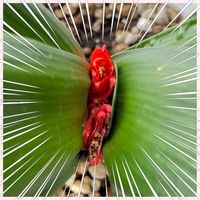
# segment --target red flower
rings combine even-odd
[[[106,49],[106,45],[103,45],[102,48],[98,48],[94,50],[91,56],[90,69],[92,80],[92,82],[89,91],[89,106],[91,106],[91,104],[98,104],[98,102],[103,100],[103,101],[108,99],[112,92],[115,84],[115,73],[113,64],[109,53]]]
[[[91,56],[90,68],[91,78],[91,85],[89,90],[88,101],[88,109],[90,115],[86,124],[82,136],[84,149],[88,149],[89,153],[89,159],[90,165],[95,165],[102,161],[103,155],[102,149],[101,151],[104,138],[108,135],[112,110],[112,106],[110,105],[111,99],[110,97],[113,91],[115,84],[115,73],[113,64],[109,53],[106,48],[104,44],[102,48],[98,48],[94,50]]]
[[[96,81],[98,81],[102,80],[105,76],[110,75],[110,76],[114,75],[114,69],[112,61],[109,53],[106,48],[106,45],[103,45],[102,48],[98,48],[93,51],[91,55],[90,64],[90,68],[92,77],[92,81],[95,77]]]
[[[88,158],[91,160],[90,164],[94,163],[98,164],[99,160],[100,162],[102,158],[101,153],[102,155],[101,149],[103,141],[103,139],[107,136],[109,128],[111,115],[112,111],[112,107],[108,104],[104,104],[99,107],[96,107],[91,114],[85,126],[85,128],[82,135],[83,143],[84,147],[89,150],[90,157]]]

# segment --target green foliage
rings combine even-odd
[[[6,196],[24,195],[29,196],[50,195],[58,189],[74,171],[77,165],[79,152],[82,147],[81,135],[87,116],[87,98],[88,88],[90,84],[88,64],[79,45],[61,23],[42,5],[26,4],[40,21],[47,31],[47,33],[22,4],[10,4],[20,16],[36,30],[38,35],[17,16],[7,4],[4,8],[4,21],[25,38],[16,35],[14,31],[5,26],[8,33],[4,35],[4,167],[4,190]],[[196,190],[196,184],[188,176],[195,180],[196,176],[196,83],[196,70],[195,47],[187,49],[196,43],[196,39],[192,40],[185,45],[182,45],[196,35],[196,19],[191,19],[173,33],[174,28],[169,29],[151,38],[145,40],[135,49],[128,50],[113,57],[118,73],[118,79],[113,120],[109,136],[104,147],[104,154],[114,192],[120,195],[153,196],[151,195],[167,196],[166,190],[171,196],[192,196]],[[48,164],[35,182],[33,181],[45,164]],[[20,176],[26,169],[30,169],[21,178]],[[48,24],[43,20],[42,14],[46,19]],[[183,170],[185,174],[178,167]]]
[[[12,164],[40,144],[46,141],[43,145],[33,152],[20,162],[5,173],[4,174],[4,180],[20,166],[29,159],[35,157],[31,161],[27,163],[25,167],[21,169],[4,184],[4,190],[13,183],[15,179],[39,157],[45,153],[42,159],[25,175],[6,194],[10,196],[18,195],[22,190],[34,177],[37,173],[51,157],[59,151],[59,153],[53,161],[48,167],[35,184],[25,195],[33,195],[44,181],[50,171],[63,153],[64,155],[58,166],[52,175],[42,193],[44,195],[52,183],[59,170],[61,165],[70,153],[69,159],[62,171],[50,194],[62,184],[71,174],[75,168],[74,162],[82,146],[81,135],[87,115],[87,107],[86,109],[88,88],[90,83],[88,69],[88,63],[79,57],[64,51],[48,46],[36,41],[28,40],[46,56],[36,54],[28,49],[8,35],[4,35],[4,41],[11,44],[30,57],[27,57],[7,45],[4,45],[4,59],[6,63],[4,65],[4,116],[6,117],[4,120],[4,150],[16,145],[13,149],[22,145],[22,147],[10,154],[5,153],[4,162],[4,170]],[[16,56],[17,60],[9,55]],[[24,115],[13,116],[11,115],[24,114]],[[29,59],[34,57],[34,60]],[[32,141],[30,140],[36,138]]]
[[[26,7],[22,4],[15,3],[10,5],[4,4],[4,21],[11,27],[21,35],[39,41],[43,43],[75,54],[84,58],[84,55],[80,46],[76,40],[72,36],[69,30],[47,9],[43,5],[39,4],[32,3],[26,4],[25,3]],[[6,26],[3,27],[10,32],[14,32]],[[31,13],[28,11],[31,10]],[[39,19],[40,25],[38,22]],[[45,22],[44,17],[46,20]]]
[[[155,166],[152,166],[142,149],[144,149],[170,179],[185,196],[192,196],[193,194],[177,176],[173,174],[169,167],[170,167],[177,173],[195,190],[196,185],[184,175],[159,152],[160,151],[169,157],[190,176],[195,180],[196,174],[195,162],[196,156],[196,95],[182,95],[168,96],[169,94],[195,92],[196,90],[196,81],[180,82],[191,78],[195,78],[195,74],[187,78],[181,78],[176,76],[168,79],[163,79],[169,76],[195,67],[196,63],[195,58],[179,65],[177,64],[195,54],[195,48],[189,52],[175,58],[170,62],[166,61],[180,52],[176,50],[176,47],[167,47],[139,49],[128,51],[114,58],[115,63],[118,67],[118,90],[116,98],[116,103],[115,112],[109,139],[105,143],[104,152],[106,163],[113,181],[113,174],[112,165],[116,177],[119,191],[121,190],[115,164],[116,161],[126,195],[131,195],[131,190],[122,163],[123,161],[127,171],[129,170],[125,164],[126,159],[137,184],[142,196],[150,196],[154,195],[138,168],[134,160],[135,159],[159,196],[168,196],[157,179],[166,187],[168,191],[172,196],[176,194],[168,187],[163,178],[163,174],[158,173]],[[139,196],[132,180],[131,181],[135,194]],[[128,176],[131,180],[130,172]],[[177,80],[172,78],[178,78]],[[192,99],[186,99],[192,97]]]

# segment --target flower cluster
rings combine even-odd
[[[102,48],[98,48],[94,50],[91,56],[90,65],[91,81],[91,85],[89,90],[88,99],[88,106],[89,116],[88,120],[86,124],[82,135],[84,148],[89,150],[89,160],[91,165],[98,164],[102,159],[102,151],[101,149],[104,138],[107,136],[110,126],[110,122],[112,111],[112,107],[110,103],[116,80],[114,67],[109,53],[107,50],[105,45],[103,45]]]

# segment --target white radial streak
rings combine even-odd
[[[92,30],[90,16],[89,9],[88,0],[85,1],[86,7],[86,9],[88,20],[90,31],[91,38],[93,38]]]
[[[175,100],[196,100],[198,98],[192,97],[188,97],[180,98],[182,97],[179,97],[175,98],[170,98],[168,99]]]
[[[124,190],[123,184],[121,179],[118,167],[116,161],[115,162],[115,166],[118,177],[119,182],[122,193],[122,196],[124,200],[126,200],[126,196]]]
[[[14,117],[22,116],[23,115],[27,115],[37,113],[40,111],[32,111],[33,112],[18,113],[20,114],[8,115],[7,115],[2,118],[6,119]]]
[[[47,73],[45,72],[30,64],[12,55],[4,51],[3,54],[4,54],[22,63],[34,69],[43,73]]]
[[[81,0],[78,0],[79,7],[82,21],[83,26],[85,34],[85,36],[88,43],[88,35],[86,30],[85,21],[83,14],[81,3]]]
[[[51,35],[46,29],[44,26],[37,17],[26,3],[25,0],[22,0],[23,4],[25,7],[34,18],[37,22],[42,28],[49,37],[58,48],[61,49],[60,47]]]
[[[132,180],[134,183],[134,185],[138,193],[139,197],[141,197],[141,194],[137,184],[133,175],[130,168],[128,163],[125,157],[126,156],[123,156],[124,158],[125,163],[131,176]]]
[[[4,158],[17,150],[31,142],[43,135],[48,132],[48,131],[49,130],[45,131],[39,134],[25,142],[14,149],[13,149],[7,153],[6,153],[2,156],[0,156],[0,159]]]
[[[132,195],[134,198],[135,200],[135,195],[134,190],[131,183],[130,179],[125,166],[123,160],[122,162],[123,168],[126,175],[127,180],[129,185],[129,187],[131,191]]]
[[[165,62],[168,62],[174,59],[175,58],[176,58],[181,55],[190,50],[200,44],[198,43],[197,43],[193,45],[184,50],[172,57],[168,60]]]
[[[172,198],[165,187],[163,185],[157,177],[157,180],[166,193],[169,197],[171,200]]]
[[[69,158],[69,155],[68,155],[65,161],[61,167],[58,173],[57,174],[57,175],[49,188],[49,189],[46,194],[45,197],[46,200],[47,198],[47,197],[51,190],[53,186],[57,180],[60,174],[67,162]]]
[[[4,180],[0,182],[0,186],[1,185],[11,178],[14,174],[15,174],[23,167],[33,159],[33,157],[32,157],[29,159],[20,166],[13,172],[8,176],[7,177],[3,179]]]
[[[200,33],[197,34],[197,35],[190,39],[186,42],[181,45],[174,50],[177,50],[186,45],[190,42],[198,37],[199,37]]]
[[[196,78],[191,78],[186,80],[180,81],[175,82],[163,85],[162,87],[166,87],[175,85],[189,82],[199,80],[199,78],[194,77]]]
[[[16,144],[11,146],[6,149],[4,149],[1,153],[2,156],[3,154],[4,153],[18,145],[19,143]]]
[[[105,0],[103,0],[103,9],[102,22],[102,41],[104,41],[104,31],[105,17]]]
[[[5,92],[1,93],[0,91],[0,95],[4,95],[7,96],[5,95],[10,96],[21,96],[23,94],[11,93],[7,93]]]
[[[38,12],[41,16],[45,22],[52,32],[56,35],[54,31],[44,16],[37,5],[37,3],[36,3],[32,0],[31,0],[33,4],[37,10]]]
[[[0,172],[1,175],[5,173],[10,169],[21,161],[29,155],[40,147],[44,144],[50,139],[52,138],[50,136],[49,138],[45,140],[35,147],[30,151],[19,159],[4,170]]]
[[[37,88],[40,89],[40,87],[35,86],[22,83],[11,81],[7,80],[3,80],[3,82],[17,85],[29,87],[33,88]],[[1,81],[1,80],[0,79],[0,81]]]
[[[49,1],[50,0],[46,0],[47,2],[47,4],[52,14],[53,14],[56,19],[57,19],[57,18],[53,10]]]
[[[29,127],[37,124],[41,122],[36,122],[31,124],[30,124],[26,126],[21,127],[17,129],[15,129],[11,131],[7,132],[3,134],[0,134],[0,136],[6,136],[12,133],[19,131],[23,129],[25,129]]]
[[[61,4],[60,4],[60,0],[58,0],[59,3],[58,3],[64,18],[69,29],[71,33],[74,40],[76,40],[71,28],[71,27],[65,15],[65,13],[63,9]]]
[[[31,73],[30,72],[21,68],[6,61],[3,61],[2,63],[14,68],[22,71],[27,73]],[[1,62],[1,61],[0,60],[0,62]]]
[[[128,22],[132,9],[134,4],[134,0],[132,0],[131,6],[128,13],[125,23],[123,28],[122,33],[124,32]]]
[[[197,163],[198,163],[196,160],[184,152],[173,145],[162,138],[155,134],[153,134],[153,135],[162,141],[166,144],[170,146],[176,150],[184,155],[188,158]]]
[[[157,0],[157,2],[150,14],[149,16],[142,27],[136,38],[133,43],[134,44],[137,40],[141,34],[146,25],[150,19],[150,18],[153,14],[155,10],[159,4],[159,0]]]
[[[26,54],[13,46],[10,44],[4,41],[0,40],[1,41],[7,45],[21,54],[25,56],[31,60],[35,62],[45,68],[48,68],[36,60]]]
[[[182,107],[167,105],[161,105],[162,107],[175,109],[188,110],[196,111],[200,109],[197,108],[186,107]]]
[[[32,180],[24,189],[19,195],[17,199],[16,200],[22,199],[23,197],[29,190],[38,179],[40,176],[50,164],[52,162],[59,152],[58,150],[50,159],[42,168],[35,176]]]
[[[172,81],[177,80],[190,76],[199,75],[200,73],[194,72],[193,73],[189,73],[185,75],[174,78],[173,78],[167,81]]]
[[[169,131],[166,131],[169,133],[176,136],[177,137],[178,137],[194,145],[198,145],[197,144],[196,142],[192,142],[192,141],[188,139],[173,132]]]
[[[73,180],[69,188],[69,190],[67,196],[67,200],[69,198],[70,192],[73,184],[76,178],[76,176],[78,169],[80,165],[80,161],[81,163],[80,159],[79,162],[76,168],[74,175]],[[63,200],[65,191],[66,191],[67,187],[67,185],[66,185],[62,195],[61,198],[61,200]]]
[[[22,173],[14,182],[13,181],[11,185],[8,186],[10,187],[8,187],[3,191],[2,195],[6,193],[15,183],[21,179],[21,177],[23,177],[36,163],[46,154],[44,154],[38,158],[35,162]]]
[[[178,191],[181,196],[184,197],[184,196],[176,186],[168,177],[156,163],[149,155],[142,147],[140,147],[147,157],[153,164],[154,166],[155,164],[155,166],[165,179],[177,190],[175,191]]]
[[[69,0],[65,0],[67,7],[68,10],[73,24],[75,31],[79,40],[80,43],[81,41],[81,39],[77,28],[72,14],[68,1]]]
[[[189,72],[197,69],[197,67],[196,67],[186,70],[180,72],[166,77],[161,79],[161,80],[165,80],[173,77],[181,74],[188,73]]]
[[[12,7],[10,3],[6,3],[8,2],[5,0],[6,5],[9,6],[10,9],[24,22],[37,36],[45,43],[46,43],[44,39],[40,36],[34,28],[32,28],[32,27],[19,13]]]
[[[159,151],[166,159],[167,157],[167,161],[168,160],[179,170],[186,176],[188,177],[186,178],[188,178],[199,187],[200,187],[200,184],[192,178],[182,169],[180,168],[182,167],[180,167],[174,162],[166,155],[160,150]]]
[[[188,6],[194,1],[192,0],[191,0],[183,7],[184,8],[180,10],[177,14],[170,22],[164,29],[163,31],[167,29],[178,17],[179,16],[183,13]]]
[[[139,47],[138,46],[144,38],[154,23],[160,15],[164,9],[166,5],[167,5],[169,0],[166,0],[165,4],[163,6],[160,10],[157,15],[152,22],[146,31],[143,35],[140,40],[137,44],[135,48]]]
[[[30,42],[20,34],[8,24],[7,23],[3,21],[3,24],[7,27],[18,36],[23,40],[30,45],[33,49],[30,49],[35,53],[38,54],[39,53],[44,56],[46,57],[46,55],[36,47]],[[2,21],[1,18],[0,21]],[[35,49],[36,50],[32,50],[34,49]],[[7,32],[6,30],[5,32]]]
[[[165,96],[173,96],[186,95],[195,95],[200,93],[196,92],[182,92],[180,93],[171,93],[163,95]]]
[[[170,34],[174,33],[179,27],[180,29],[180,25],[181,26],[194,14],[200,7],[199,5],[198,7],[191,12],[178,26],[173,30]]]
[[[157,200],[159,200],[158,196],[155,191],[153,187],[149,181],[144,173],[135,159],[134,160],[134,161],[136,164],[138,168],[145,180],[152,192],[154,196]]]
[[[55,164],[52,169],[48,174],[48,175],[41,185],[40,187],[32,199],[36,199],[35,198],[40,196],[40,195],[44,189],[48,182],[55,170],[57,166],[60,162],[62,159],[64,155],[64,152],[61,157],[59,159]]]
[[[110,34],[110,38],[112,35],[112,33],[114,21],[115,13],[117,0],[114,0],[113,9],[112,18],[111,25]]]
[[[80,199],[81,189],[82,191],[83,182],[86,171],[87,164],[87,160],[86,158],[85,163],[82,176],[81,181],[81,183],[78,191],[78,195],[77,199],[79,200]]]
[[[41,103],[41,101],[27,101],[25,102],[21,101],[17,101],[15,102],[3,102],[3,105],[13,105],[26,104],[34,104]],[[1,103],[0,102],[0,104],[1,104]]]
[[[94,177],[93,181],[92,192],[92,199],[94,199],[95,195],[95,189],[96,175],[96,164],[95,162],[94,171],[94,176],[93,179]]]
[[[174,65],[173,67],[175,67],[186,62],[195,58],[200,55],[198,54],[193,56],[192,56]]]
[[[140,3],[140,0],[138,0],[138,2],[136,4],[130,19],[128,25],[126,29],[126,31],[128,31],[130,27],[132,21],[137,8],[139,3]]]
[[[191,129],[196,130],[196,127],[188,126],[184,124],[181,124],[173,121],[169,121],[167,122],[171,123],[181,126],[186,127]]]
[[[122,11],[124,2],[124,0],[121,0],[120,10],[119,10],[117,23],[115,32],[117,32],[119,24],[119,23],[121,16]]]
[[[114,183],[116,195],[117,199],[119,195],[118,194],[118,190],[116,180],[115,173],[113,168],[113,164],[112,167],[112,172]]]
[[[31,131],[36,129],[44,125],[45,124],[41,124],[37,126],[29,129],[18,134],[16,134],[8,138],[3,140],[4,141],[0,141],[0,145],[2,143],[4,143],[13,139],[20,136],[25,134],[26,133],[31,132]]]
[[[182,133],[191,137],[196,138],[196,136],[188,133],[179,129],[168,125],[163,123],[159,123],[162,125],[169,128],[177,131]]]
[[[170,166],[169,168],[181,181],[192,191],[194,195],[197,195],[195,196],[199,199],[200,198],[198,194],[184,181]]]
[[[12,89],[8,88],[4,88],[2,89],[6,91],[18,92],[25,93],[36,94],[40,94],[42,93],[32,91],[24,90]],[[21,93],[21,95],[22,95],[22,94]]]

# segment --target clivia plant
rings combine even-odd
[[[112,187],[113,195],[126,196],[196,196],[196,176],[196,94],[196,19],[192,18],[185,22],[179,27],[173,27],[143,41],[120,53],[111,56],[104,45],[93,52],[88,63],[79,44],[70,33],[42,4],[4,4],[4,75],[3,89],[4,93],[4,110],[3,159],[4,168],[3,175],[4,196],[51,196],[71,175],[75,170],[80,158],[80,151],[84,149],[88,150],[89,163],[94,166],[101,162],[105,161]]]

